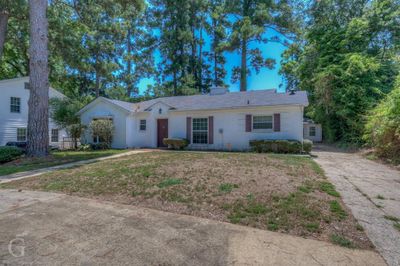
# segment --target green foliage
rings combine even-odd
[[[114,125],[112,120],[104,119],[97,119],[99,120],[94,120],[89,124],[89,128],[90,132],[93,137],[97,137],[99,141],[100,147],[104,147],[101,145],[105,145],[108,146],[103,148],[106,148],[111,146],[114,130]]]
[[[162,142],[170,148],[177,150],[181,150],[185,148],[189,145],[189,141],[187,139],[173,138],[164,138]]]
[[[183,183],[183,180],[182,179],[170,178],[165,180],[164,180],[157,185],[159,188],[163,188],[171,186],[178,185]]]
[[[231,78],[232,82],[236,82],[240,80],[240,90],[247,90],[247,78],[251,73],[251,69],[258,74],[262,68],[267,68],[272,69],[276,61],[272,58],[264,58],[261,50],[257,47],[251,47],[250,43],[255,42],[259,43],[278,42],[284,43],[279,34],[267,39],[265,35],[266,31],[274,28],[278,33],[290,35],[294,32],[296,27],[293,19],[294,13],[290,4],[285,1],[277,2],[263,0],[258,1],[232,0],[226,2],[226,9],[229,15],[232,15],[233,19],[229,30],[230,35],[227,41],[221,44],[224,50],[232,52],[236,51],[241,54],[241,66],[233,68]]]
[[[312,149],[313,143],[311,140],[304,139],[303,142],[303,151],[307,153],[310,153]]]
[[[337,234],[333,234],[330,236],[330,240],[335,244],[339,245],[343,247],[351,248],[355,248],[355,245],[349,240],[343,236]]]
[[[359,144],[363,141],[361,137],[364,130],[365,116],[388,91],[392,90],[395,77],[399,70],[395,55],[399,48],[400,32],[396,26],[396,19],[400,11],[400,6],[397,0],[370,1],[330,0],[314,1],[306,11],[309,15],[309,22],[303,26],[303,34],[299,35],[302,41],[293,43],[283,56],[281,73],[286,76],[288,87],[309,91],[310,105],[306,111],[307,115],[317,122],[322,123],[325,140],[350,142]]]
[[[312,142],[307,142],[305,141],[303,145],[300,141],[290,140],[251,140],[249,143],[252,150],[256,152],[263,153],[267,152],[284,153],[302,153],[303,151],[309,153],[311,150],[312,146]]]
[[[77,147],[77,142],[83,133],[85,126],[80,123],[80,119],[77,113],[81,108],[89,102],[89,99],[81,99],[80,101],[76,100],[72,100],[68,98],[58,99],[60,98],[54,98],[50,100],[50,108],[51,110],[50,115],[52,119],[60,128],[64,128],[72,139],[75,150]]]
[[[325,181],[319,183],[319,189],[332,196],[336,197],[340,197],[339,191],[338,193],[335,188],[335,187],[332,183]]]
[[[400,231],[400,223],[395,222],[393,225],[395,229],[398,229],[396,230]]]
[[[366,129],[364,137],[368,144],[376,149],[376,154],[381,157],[391,159],[395,163],[400,163],[400,74],[397,79],[395,88],[382,100],[380,104],[375,107],[370,113],[367,120]]]
[[[107,150],[111,148],[111,144],[106,142],[103,142],[99,143],[94,143],[90,144],[90,148],[88,149],[85,147],[84,146],[83,150]]]
[[[237,184],[225,183],[224,183],[219,185],[219,191],[226,193],[230,193],[234,188],[238,188],[239,187]]]
[[[398,222],[400,221],[400,219],[394,216],[386,215],[385,214],[384,218],[391,221]]]
[[[339,202],[336,200],[334,200],[330,202],[330,211],[333,213],[341,220],[345,219],[347,217],[347,213],[345,211],[341,206]]]
[[[248,199],[245,201],[241,201],[239,200],[234,203],[231,207],[230,214],[228,215],[228,219],[233,223],[240,223],[243,219],[250,218],[254,218],[265,214],[270,210],[263,204],[258,202],[254,199]]]
[[[0,163],[4,163],[15,160],[16,159],[20,157],[23,153],[24,152],[20,149],[16,147],[12,147],[5,146],[1,147],[0,148]]]

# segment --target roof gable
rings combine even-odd
[[[131,103],[115,100],[108,99],[103,97],[99,97],[97,98],[85,106],[80,110],[77,113],[77,115],[80,115],[86,111],[90,109],[99,103],[104,103],[109,104],[116,107],[126,113],[130,113],[132,110],[132,108],[133,104]]]

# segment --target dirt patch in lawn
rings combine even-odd
[[[343,204],[334,187],[327,181],[318,165],[309,158],[289,155],[256,154],[248,153],[175,152],[155,152],[129,156],[70,169],[62,170],[40,176],[5,184],[1,187],[64,192],[68,194],[108,200],[167,211],[234,223],[311,238],[329,241],[345,246],[370,249],[372,245],[349,211]]]

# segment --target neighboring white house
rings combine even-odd
[[[0,146],[4,145],[8,142],[20,142],[28,140],[27,139],[28,109],[29,90],[27,85],[29,81],[29,77],[24,77],[22,78],[18,78],[0,81]],[[60,129],[49,119],[49,140],[51,146],[60,146],[62,142],[62,138],[66,136],[65,130]],[[62,98],[66,97],[61,93],[50,87],[49,94],[49,98]]]
[[[322,142],[322,128],[321,124],[318,124],[313,121],[309,119],[305,119],[303,125],[304,123],[304,132],[303,134],[304,138],[310,140],[314,142]]]
[[[137,103],[131,103],[99,97],[79,111],[82,123],[88,125],[93,119],[111,119],[114,123],[115,129],[112,146],[114,148],[153,147],[163,147],[162,138],[187,138],[190,142],[191,149],[245,150],[249,148],[249,141],[256,139],[278,139],[303,140],[303,108],[308,105],[307,93],[301,90],[292,95],[288,93],[278,93],[274,90],[263,90],[229,93],[226,89],[214,88],[210,94],[204,95],[165,97]],[[81,141],[88,143],[97,142],[87,131]]]

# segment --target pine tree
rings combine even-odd
[[[266,30],[270,30],[282,34],[290,34],[295,26],[292,16],[291,1],[285,0],[278,1],[260,0],[232,0],[227,2],[227,12],[234,17],[228,42],[225,43],[225,49],[229,51],[236,51],[240,53],[241,57],[240,67],[233,68],[232,73],[232,82],[240,81],[240,91],[247,91],[247,78],[253,68],[257,74],[264,67],[271,69],[275,66],[275,60],[268,58],[265,59],[260,48],[249,48],[252,42],[260,43],[277,42],[284,42],[277,35],[272,38],[266,38],[265,35]]]
[[[39,157],[48,155],[49,131],[48,127],[49,117],[48,112],[49,102],[49,84],[48,77],[49,73],[48,68],[48,26],[46,14],[47,10],[47,0],[29,0],[30,24],[30,46],[29,50],[30,58],[30,75],[29,86],[30,94],[28,104],[29,108],[28,117],[28,128],[27,126],[28,139],[27,152],[28,156]]]

